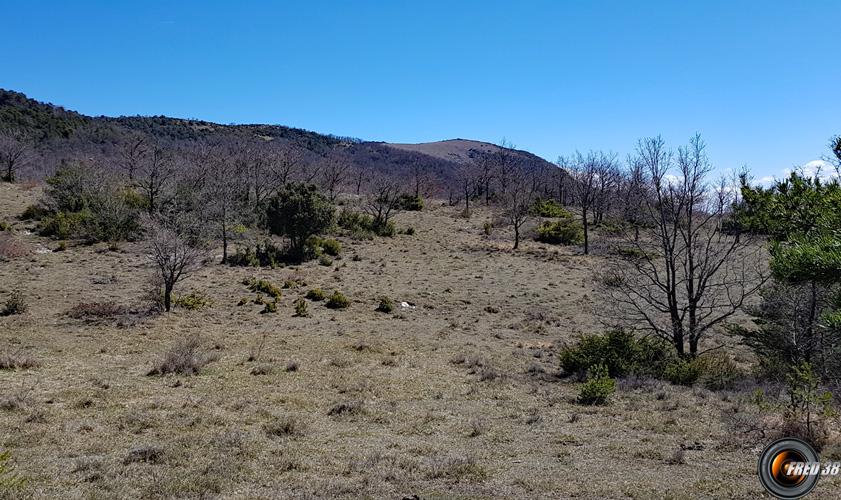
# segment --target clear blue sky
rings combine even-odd
[[[335,1],[268,2],[158,1],[2,1],[0,86],[92,115],[161,114],[231,123],[274,123],[373,140],[420,142],[459,137],[498,142],[503,137],[550,160],[577,149],[604,148],[627,154],[638,137],[661,134],[673,145],[699,131],[706,139],[712,159],[722,169],[748,164],[758,175],[770,175],[825,155],[828,137],[841,132],[841,66],[839,62],[841,1],[774,2],[708,1],[697,2],[577,1]]]

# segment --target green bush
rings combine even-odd
[[[394,301],[388,297],[380,297],[380,301],[376,310],[377,311],[385,313],[390,313],[394,311],[395,305]]]
[[[332,265],[333,264],[333,260],[327,255],[321,255],[319,258],[319,264],[323,266],[328,267]]]
[[[667,365],[663,374],[663,378],[676,385],[691,386],[697,381],[701,374],[701,370],[699,365],[696,360],[676,359]]]
[[[342,249],[342,245],[338,240],[332,239],[323,239],[319,242],[321,247],[326,254],[331,256],[336,257],[340,255]]]
[[[258,243],[253,249],[249,246],[242,248],[237,248],[236,252],[228,256],[228,264],[232,266],[257,267],[269,267],[273,268],[277,267],[282,263],[290,260],[288,253],[268,240],[260,244]]]
[[[320,301],[326,299],[326,294],[319,288],[314,288],[309,290],[305,296],[308,299],[314,301]]]
[[[366,214],[350,210],[344,207],[337,218],[337,225],[343,229],[351,231],[355,229],[369,229],[373,227],[373,218]]]
[[[279,298],[283,295],[281,289],[267,280],[251,278],[249,279],[247,284],[249,289],[253,292],[257,292],[264,293],[274,298]]]
[[[544,217],[563,218],[571,218],[573,217],[572,213],[567,210],[555,201],[550,199],[546,199],[538,198],[533,204],[530,210],[531,215]]]
[[[292,278],[285,280],[282,289],[296,289],[303,286],[307,286],[305,282],[302,278],[298,277],[299,278]]]
[[[213,301],[208,296],[196,291],[192,291],[186,295],[173,297],[173,304],[174,306],[190,310],[196,310],[211,306]]]
[[[406,193],[399,196],[397,205],[399,209],[409,211],[421,211],[424,207],[424,201],[422,197]]]
[[[50,213],[49,209],[40,204],[32,204],[27,207],[21,215],[21,220],[34,220],[39,221]]]
[[[487,221],[483,223],[483,230],[484,234],[489,236],[492,234],[493,230],[493,226],[492,222]]]
[[[308,317],[309,315],[307,302],[303,298],[299,298],[295,303],[295,316],[302,317]]]
[[[583,243],[584,237],[583,227],[580,222],[571,218],[563,218],[556,221],[545,221],[537,227],[537,240],[543,242],[553,244],[564,244],[566,245]]]
[[[46,179],[48,185],[45,192],[50,213],[41,215],[40,231],[44,235],[65,239],[71,237],[82,237],[92,241],[115,241],[134,240],[140,233],[139,211],[142,205],[135,192],[112,181],[98,169],[81,163],[70,163],[61,165],[54,175]],[[34,213],[25,215],[39,216],[35,208]]]
[[[708,389],[716,391],[721,390],[733,389],[739,381],[744,379],[747,375],[726,353],[713,351],[704,354],[700,356],[694,361],[700,371],[699,382]]]
[[[44,216],[40,221],[38,225],[38,233],[43,236],[53,237],[57,239],[68,239],[83,236],[85,225],[91,218],[91,213],[88,209],[78,212],[58,212],[54,214]]]
[[[0,220],[0,232],[5,231],[11,231],[11,226],[8,222]]]
[[[343,294],[338,291],[334,291],[327,301],[326,307],[333,309],[343,309],[349,307],[349,301]]]
[[[384,222],[375,222],[373,228],[373,232],[377,235],[383,237],[392,237],[396,232],[396,227],[393,221]]]
[[[607,368],[602,364],[596,364],[588,370],[587,381],[581,386],[577,400],[578,404],[589,405],[602,405],[607,404],[609,398],[615,391],[615,380],[609,376]]]
[[[318,191],[315,186],[300,184],[290,184],[270,200],[267,212],[267,224],[271,233],[288,237],[290,242],[290,255],[297,258],[304,258],[305,243],[310,236],[322,233],[330,228],[334,222],[335,209],[332,203]]]
[[[261,312],[261,314],[271,313],[275,313],[277,312],[278,300],[276,297],[273,301],[269,302],[265,302],[264,308]]]
[[[612,331],[604,334],[584,336],[576,345],[564,347],[559,354],[561,367],[564,373],[582,375],[592,366],[603,363],[611,377],[620,377],[628,375],[648,376],[660,379],[666,366],[676,357],[671,347],[658,339],[652,338],[637,339],[631,333],[620,331]]]

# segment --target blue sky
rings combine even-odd
[[[497,142],[503,138],[550,160],[578,149],[607,149],[626,155],[640,137],[661,134],[674,146],[701,132],[717,168],[726,169],[746,164],[760,177],[824,156],[829,136],[841,133],[841,67],[838,63],[840,1],[775,2],[709,1],[697,2],[563,1],[317,1],[283,2],[143,1],[61,2],[0,0],[2,11],[0,86],[92,115],[161,114],[230,123],[274,123],[373,140],[420,142],[459,137]]]

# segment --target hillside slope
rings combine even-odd
[[[122,144],[139,135],[171,147],[201,139],[228,138],[240,141],[257,140],[283,141],[307,152],[304,156],[307,162],[314,163],[327,156],[340,159],[371,172],[404,175],[412,165],[421,165],[439,184],[446,184],[454,178],[456,165],[470,161],[475,155],[496,151],[500,147],[484,142],[460,139],[417,144],[395,144],[342,137],[279,125],[257,124],[225,125],[206,121],[157,116],[92,117],[32,99],[21,93],[0,89],[0,129],[18,129],[31,137],[39,145],[44,166],[35,175],[41,175],[66,157],[74,154],[99,155],[107,158],[117,155]],[[528,165],[550,166],[548,162],[526,151],[511,150]]]

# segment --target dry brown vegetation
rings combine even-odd
[[[461,209],[429,201],[427,210],[397,214],[397,227],[414,226],[416,234],[359,241],[341,237],[345,256],[329,268],[315,262],[258,271],[272,283],[305,282],[306,286],[285,289],[275,314],[260,314],[263,306],[238,302],[254,269],[212,265],[195,272],[188,286],[212,298],[212,306],[195,310],[179,308],[138,322],[80,321],[75,317],[109,317],[142,307],[148,278],[154,271],[141,243],[126,243],[116,252],[101,244],[16,258],[0,264],[0,300],[19,287],[29,300],[27,313],[0,318],[0,369],[0,398],[0,448],[11,451],[15,472],[27,480],[22,495],[47,498],[415,498],[753,498],[763,494],[755,473],[757,452],[767,441],[769,424],[751,412],[750,392],[716,392],[645,380],[622,380],[609,405],[588,407],[575,404],[580,382],[558,378],[557,350],[584,333],[599,332],[596,273],[612,255],[596,248],[586,257],[577,248],[546,245],[524,238],[519,252],[511,251],[512,234],[501,228],[488,235],[483,227],[495,214],[478,205],[469,220],[459,216]],[[11,220],[39,198],[40,191],[1,185],[0,218]],[[308,315],[295,314],[295,302],[311,288],[342,291],[351,302],[347,309],[329,309],[321,302],[309,302]],[[15,236],[32,246],[48,244],[16,221]],[[838,480],[823,480],[814,498],[832,498]],[[389,315],[376,311],[383,295],[393,299],[395,307]]]

